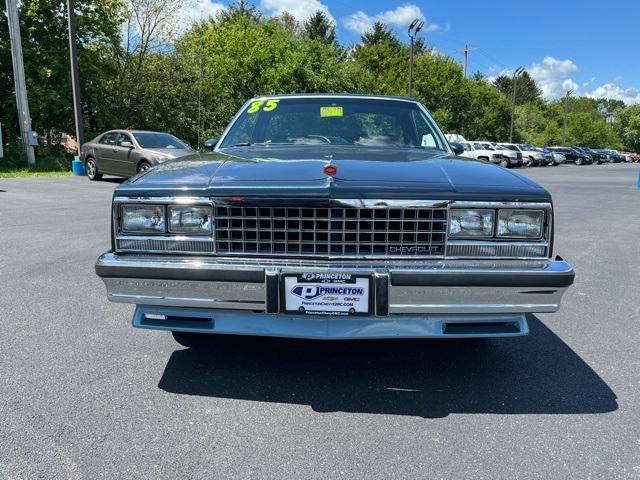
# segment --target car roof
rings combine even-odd
[[[131,129],[113,129],[103,132],[102,135],[103,135],[107,133],[122,132],[133,133],[148,133],[161,134],[165,134],[174,135],[168,132],[162,132],[145,130]]]
[[[263,95],[253,97],[251,100],[267,98],[352,98],[375,99],[394,100],[418,103],[417,99],[411,97],[403,96],[369,94],[347,93],[298,93],[292,94],[285,94]]]

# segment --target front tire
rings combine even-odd
[[[97,164],[94,158],[90,157],[85,161],[85,167],[86,175],[90,181],[100,181],[102,178],[102,174],[98,172]]]
[[[149,169],[152,165],[147,161],[143,161],[139,163],[137,169],[137,173],[140,173],[145,171]]]
[[[509,166],[509,161],[506,159],[505,159],[500,162],[500,166],[504,168],[508,168]]]
[[[583,160],[580,156],[580,158],[577,158],[575,162],[577,166],[578,165],[579,166],[583,165]]]

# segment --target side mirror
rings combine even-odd
[[[126,148],[133,148],[133,144],[129,141],[124,141],[120,143],[120,146]]]
[[[212,152],[218,142],[218,138],[213,138],[206,140],[204,143],[204,150],[208,152]]]
[[[455,155],[460,155],[464,152],[464,148],[460,143],[456,142],[450,142],[450,146],[453,150]]]

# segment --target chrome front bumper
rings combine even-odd
[[[121,255],[107,252],[96,261],[96,273],[104,280],[109,301],[151,306],[182,307],[275,314],[280,313],[280,274],[302,272],[336,272],[370,274],[374,277],[374,317],[414,316],[433,314],[496,314],[549,313],[559,310],[562,294],[573,283],[574,273],[570,264],[560,258],[536,260],[448,260],[422,262],[402,261],[376,262],[327,262],[254,259],[202,258],[166,256]]]

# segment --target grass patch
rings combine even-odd
[[[0,170],[0,179],[5,178],[23,178],[46,177],[64,177],[72,175],[70,171],[42,171],[25,169],[7,170]]]

